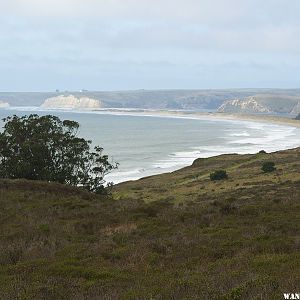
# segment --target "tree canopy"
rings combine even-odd
[[[100,146],[92,147],[92,141],[83,139],[77,136],[79,127],[79,123],[68,120],[61,120],[57,117],[52,115],[40,116],[34,114],[20,117],[15,115],[3,119],[4,123],[3,131],[0,135],[0,177],[13,179],[22,178],[33,180],[43,180],[57,182],[74,186],[81,186],[90,191],[99,193],[103,191],[105,182],[104,177],[112,170],[117,168],[117,164],[111,163],[107,155],[103,155],[103,150]]]

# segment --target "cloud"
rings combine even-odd
[[[276,20],[280,22],[283,20],[298,20],[298,13],[300,6],[299,0],[289,0],[288,6],[286,0],[179,0],[76,0],[7,0],[2,0],[0,5],[1,11],[11,15],[43,17],[91,17],[121,19],[134,19],[143,20],[147,19],[178,20],[187,20],[199,23],[204,22],[209,22],[210,24],[231,23],[238,22],[243,23],[243,20],[250,22],[254,25],[258,21],[267,22]]]
[[[248,87],[256,82],[254,78],[269,77],[261,82],[272,82],[272,78],[278,77],[281,70],[285,71],[293,84],[299,76],[300,53],[300,19],[298,15],[300,8],[300,1],[294,0],[274,0],[125,0],[0,0],[0,45],[0,66],[11,74],[11,81],[14,73],[29,74],[23,80],[36,80],[40,73],[44,74],[37,82],[48,79],[51,86],[57,86],[55,79],[70,84],[70,77],[74,85],[84,81],[95,84],[108,74],[116,86],[129,84],[131,89],[138,82],[137,87],[142,88],[144,83],[152,87],[165,84],[169,87],[174,79],[173,87],[196,87],[197,81],[212,86],[216,83],[228,82],[226,75],[231,74],[231,83],[238,82],[249,82]],[[130,73],[125,82],[120,82],[120,74],[125,75]],[[162,77],[160,81],[155,75]]]
[[[238,5],[243,1],[231,0],[215,0],[213,1],[203,0],[139,0],[53,0],[11,0],[1,4],[3,9],[12,14],[38,16],[73,16],[71,17],[86,16],[134,18],[162,17],[171,18],[196,18],[201,17],[206,19],[212,16],[224,18],[228,19],[239,14],[241,9],[245,9],[245,5]],[[227,8],[232,4],[236,5],[234,11]],[[222,13],[226,10],[227,14]]]

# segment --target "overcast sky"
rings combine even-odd
[[[29,91],[76,90],[80,89],[99,90],[190,88],[291,87],[300,87],[300,0],[295,0],[0,0],[0,91]]]

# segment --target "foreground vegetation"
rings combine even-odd
[[[196,160],[193,165],[173,173],[160,175],[117,185],[111,198],[60,184],[21,180],[0,180],[0,299],[282,299],[282,292],[299,292],[300,269],[300,148],[271,154],[263,153],[252,155],[224,155],[212,158]],[[227,170],[228,180],[211,181],[210,174],[215,170]],[[273,172],[264,173],[261,168],[265,161],[273,161],[277,167]]]
[[[60,120],[58,117],[51,115],[40,116],[36,114],[30,114],[32,115],[19,117],[15,115],[3,119],[4,123],[3,132],[0,132],[0,178],[15,179],[23,178],[31,180],[41,180],[51,182],[56,182],[76,186],[80,186],[91,192],[99,193],[106,193],[104,176],[108,174],[111,170],[117,168],[117,164],[110,163],[107,155],[103,155],[103,149],[99,146],[91,147],[92,142],[83,138],[78,137],[79,123],[68,120]]]

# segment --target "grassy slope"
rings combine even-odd
[[[196,160],[193,165],[173,173],[155,176],[118,185],[115,189],[114,196],[117,201],[89,194],[80,190],[54,184],[20,181],[0,181],[0,299],[203,299],[281,299],[284,291],[299,292],[300,271],[300,147],[299,149],[269,154],[245,155],[225,155],[213,158]],[[220,168],[228,169],[229,181],[211,182],[208,175],[211,171]],[[262,175],[260,168],[264,160],[276,161],[277,172]]]

